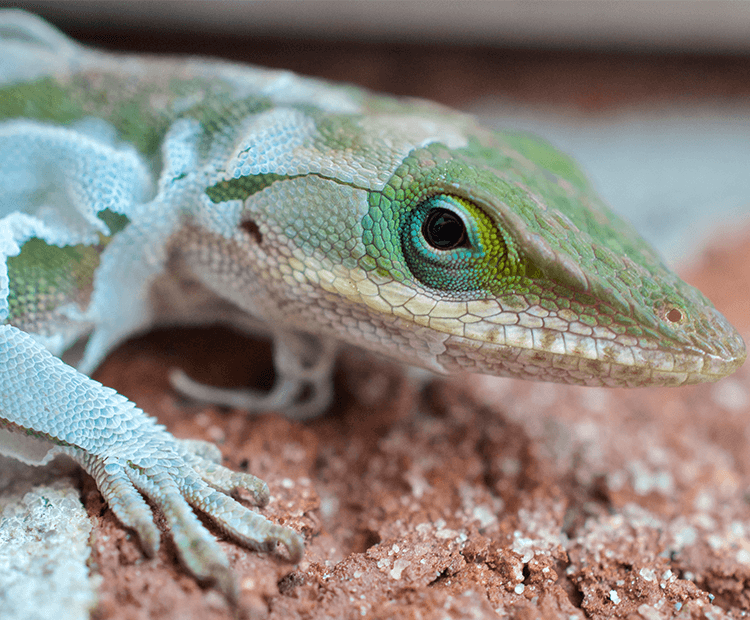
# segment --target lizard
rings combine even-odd
[[[192,510],[203,511],[226,535],[251,548],[273,552],[280,544],[291,563],[304,557],[303,535],[268,519],[231,496],[247,493],[261,506],[269,500],[268,486],[254,476],[223,468],[215,446],[177,439],[131,401],[88,377],[108,352],[129,336],[156,326],[219,323],[272,340],[276,382],[268,393],[210,387],[175,374],[175,386],[198,399],[256,410],[278,410],[301,419],[324,412],[333,398],[331,372],[337,349],[348,344],[439,374],[469,372],[590,386],[683,385],[717,380],[739,369],[746,356],[743,338],[699,291],[682,281],[630,225],[608,208],[572,159],[536,136],[485,129],[472,116],[426,101],[375,94],[363,89],[215,59],[117,54],[85,48],[36,16],[17,10],[0,11],[0,453],[36,465],[62,454],[72,458],[90,474],[121,524],[136,531],[145,554],[155,555],[160,537],[145,497],[162,512],[183,564],[196,578],[212,582],[232,600],[238,591],[225,554]],[[60,358],[83,343],[77,359]]]

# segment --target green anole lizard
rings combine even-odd
[[[144,495],[163,512],[183,562],[196,577],[213,581],[231,598],[237,590],[225,555],[191,510],[196,507],[242,544],[269,551],[281,543],[292,562],[303,557],[303,538],[294,530],[271,522],[229,496],[241,488],[263,505],[269,488],[255,477],[226,470],[202,443],[179,441],[131,402],[87,377],[110,350],[129,335],[157,325],[220,322],[272,339],[277,381],[268,395],[212,388],[178,375],[174,381],[181,390],[205,400],[304,417],[321,413],[332,400],[331,367],[338,344],[347,343],[439,373],[472,372],[594,386],[680,385],[716,380],[736,370],[745,359],[744,341],[701,293],[679,279],[634,229],[603,205],[573,161],[536,137],[485,130],[472,117],[428,102],[392,98],[279,72],[204,59],[167,59],[102,53],[82,47],[37,18],[17,10],[0,12],[0,452],[30,463],[44,463],[60,453],[72,457],[90,473],[122,524],[136,531],[147,554],[154,555],[160,540]],[[57,357],[85,339],[83,357],[71,366]]]

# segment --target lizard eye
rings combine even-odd
[[[440,194],[426,199],[409,211],[404,221],[401,234],[402,248],[407,265],[414,277],[427,287],[439,290],[459,292],[477,291],[483,289],[487,275],[505,262],[505,245],[499,236],[497,227],[479,207],[468,200],[450,195]],[[484,263],[490,263],[489,270]]]
[[[462,219],[454,212],[444,208],[437,207],[431,209],[424,220],[421,231],[424,238],[431,247],[437,250],[450,250],[462,247],[469,247],[469,242],[466,227]]]
[[[427,198],[405,210],[399,223],[401,250],[405,265],[415,280],[430,289],[454,293],[461,297],[482,297],[516,289],[522,279],[529,281],[542,275],[540,270],[522,256],[512,238],[504,228],[502,222],[491,217],[485,209],[468,199],[447,194],[438,194]]]

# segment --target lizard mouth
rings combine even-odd
[[[445,339],[443,352],[437,356],[437,361],[446,373],[461,371],[588,386],[632,387],[685,385],[716,381],[733,373],[741,367],[747,356],[745,344],[741,336],[717,310],[708,307],[706,315],[710,315],[714,334],[709,347],[701,346],[701,341],[685,345],[672,342],[667,346],[659,346],[655,343],[639,342],[635,338],[605,337],[604,333],[585,335],[573,333],[577,325],[571,324],[572,331],[558,331],[550,327],[556,323],[550,321],[548,327],[542,326],[540,318],[524,318],[511,324],[509,319],[505,325],[487,323],[480,327],[478,323],[461,334],[452,334]]]
[[[699,343],[698,351],[704,355],[704,373],[707,378],[703,381],[714,381],[734,373],[744,364],[747,356],[746,344],[740,334],[718,310],[711,308],[706,314],[710,319],[713,330],[710,339],[703,338]],[[705,347],[706,339],[710,345],[710,350],[706,352]]]
[[[366,304],[374,314],[388,312],[394,319],[385,329],[381,343],[409,339],[413,355],[406,355],[404,361],[445,374],[471,372],[589,386],[636,387],[659,385],[674,386],[716,381],[736,371],[746,359],[746,348],[742,337],[720,313],[696,290],[683,283],[684,303],[679,306],[663,304],[650,311],[642,306],[636,311],[617,313],[617,309],[595,299],[584,305],[581,295],[561,287],[539,287],[539,296],[515,292],[496,297],[443,299],[438,301],[396,281],[384,281],[378,288],[378,295],[355,295],[351,301]],[[662,314],[673,320],[664,325]]]

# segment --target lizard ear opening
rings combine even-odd
[[[263,241],[263,237],[261,232],[257,224],[252,220],[246,220],[240,223],[240,228],[246,233],[259,245],[261,245]]]

